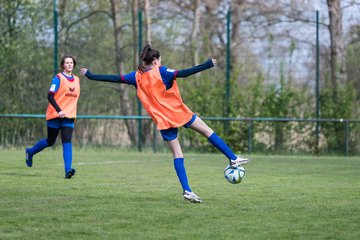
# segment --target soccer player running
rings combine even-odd
[[[63,154],[65,173],[65,178],[69,179],[77,172],[72,167],[72,144],[71,140],[77,111],[77,104],[80,94],[80,81],[78,77],[72,74],[73,70],[76,65],[76,61],[74,57],[70,56],[64,56],[61,60],[60,67],[62,68],[62,72],[53,77],[51,86],[48,95],[48,100],[49,102],[46,113],[47,127],[47,138],[39,140],[32,148],[26,148],[26,164],[28,167],[32,167],[33,161],[33,156],[47,147],[53,146],[61,129],[61,135],[63,150]]]
[[[178,178],[183,189],[183,198],[191,202],[201,203],[202,199],[197,196],[192,190],[189,185],[184,163],[184,158],[180,144],[177,136],[179,127],[191,128],[205,137],[229,159],[230,164],[234,167],[248,163],[249,159],[236,156],[226,143],[209,127],[184,104],[180,95],[177,83],[176,78],[183,78],[213,67],[217,64],[215,59],[210,59],[200,65],[188,69],[180,70],[173,70],[161,65],[161,57],[159,51],[146,44],[143,48],[140,57],[141,61],[136,72],[135,71],[124,75],[98,75],[91,73],[88,69],[84,68],[80,69],[80,73],[92,80],[121,83],[125,83],[136,87],[137,94],[144,107],[155,123],[163,138],[167,143],[173,155],[174,161],[174,165]]]

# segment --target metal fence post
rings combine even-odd
[[[320,117],[320,93],[319,89],[320,73],[320,59],[319,31],[319,11],[316,11],[316,87],[315,91],[316,105],[316,119],[319,119]],[[316,137],[316,154],[320,153],[319,152],[319,145],[320,137],[319,139],[320,129],[320,125],[319,121],[316,121],[316,131],[315,129]]]
[[[53,8],[54,32],[54,74],[55,76],[58,72],[58,16],[56,4],[56,0],[53,0]]]
[[[139,23],[138,29],[139,27],[138,46],[139,54],[141,53],[142,45],[142,11],[138,11],[138,25]],[[138,151],[142,152],[142,120],[140,119],[138,119]],[[141,116],[142,114],[142,107],[141,103],[139,99],[137,99],[138,107],[138,116]],[[142,59],[139,59],[139,63],[141,60]]]
[[[230,98],[230,82],[231,58],[231,42],[230,44],[231,38],[230,36],[231,32],[230,28],[231,16],[231,9],[229,9],[227,15],[227,35],[226,54],[226,77],[225,82],[226,80],[225,99],[225,106],[224,113],[225,117],[229,117],[230,111],[230,106],[229,102]],[[230,122],[226,120],[224,122],[224,129],[225,135],[227,135],[229,130],[229,126]]]

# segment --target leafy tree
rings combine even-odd
[[[338,97],[336,102],[332,97],[333,89],[329,88],[322,90],[320,94],[321,116],[322,118],[339,119],[351,119],[356,108],[353,104],[356,99],[356,94],[355,90],[351,84],[347,84],[346,86],[340,86],[338,90]],[[345,127],[344,122],[325,122],[321,124],[321,132],[326,136],[327,144],[327,151],[337,153],[343,153],[345,148]]]

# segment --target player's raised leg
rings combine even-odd
[[[30,148],[26,148],[26,164],[28,167],[32,167],[33,161],[33,156],[37,153],[41,151],[45,148],[48,147],[47,139],[42,139],[38,141],[34,146]]]
[[[231,149],[214,131],[204,122],[198,117],[197,116],[195,120],[190,126],[190,128],[201,134],[206,137],[209,141],[211,143],[226,156],[229,160],[229,164],[235,167],[237,166],[246,164],[250,162],[250,159],[242,157],[235,155]]]
[[[55,141],[60,129],[58,128],[52,128],[48,127],[48,136],[46,139],[42,139],[37,142],[34,146],[30,148],[26,148],[26,164],[28,167],[32,167],[33,161],[33,156],[37,153],[41,151],[47,147],[52,146],[55,142]]]

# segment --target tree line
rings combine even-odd
[[[314,80],[315,76],[315,10],[312,1],[284,1],[168,0],[106,0],[102,1],[82,0],[57,0],[59,57],[67,53],[75,56],[80,66],[84,66],[96,73],[121,74],[136,70],[138,62],[139,11],[143,12],[143,43],[148,42],[161,51],[164,64],[169,67],[179,69],[196,65],[210,57],[218,58],[218,68],[181,81],[180,86],[185,103],[202,116],[223,116],[225,103],[226,14],[231,10],[231,88],[229,117],[290,117],[315,118]],[[0,7],[0,86],[1,90],[0,113],[44,113],[47,104],[46,96],[53,73],[54,30],[53,11],[53,1],[41,0],[2,0]],[[360,59],[360,23],[357,19],[344,25],[344,18],[350,9],[358,9],[359,5],[356,1],[327,0],[320,3],[320,23],[321,33],[320,56],[320,94],[321,118],[333,118],[356,119],[360,114],[358,108],[360,87],[358,63]],[[83,78],[81,83],[82,91],[78,110],[79,114],[138,115],[138,106],[135,89],[126,85],[103,84],[90,81]],[[266,150],[289,149],[298,143],[288,141],[298,133],[307,151],[315,151],[314,144],[313,126],[301,126],[290,124],[267,125],[256,123],[251,134],[258,147]],[[116,131],[111,123],[84,121],[76,129],[79,141],[85,137],[87,142],[92,134],[100,144],[104,138],[116,139]],[[13,136],[15,127],[19,138],[29,135],[29,125],[32,130],[30,136],[36,139],[44,132],[41,124],[34,125],[32,119],[24,120],[13,119],[9,121],[1,119],[3,136]],[[342,124],[326,123],[321,125],[322,149],[342,149],[344,145],[344,128]],[[247,125],[233,122],[230,127],[230,133],[225,137],[234,148],[245,149],[247,145],[248,130]],[[127,120],[115,127],[129,145],[137,145],[137,121]],[[148,144],[154,140],[151,121],[144,121],[142,142]],[[206,142],[184,131],[184,141],[201,149],[206,149]],[[357,125],[352,125],[351,141],[355,149],[358,138]],[[212,126],[222,133],[222,123],[214,122]],[[99,127],[104,131],[99,136]]]

